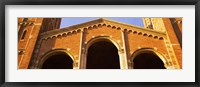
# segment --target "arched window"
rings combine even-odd
[[[26,35],[27,30],[25,30],[22,35],[21,40],[25,40],[24,39]]]

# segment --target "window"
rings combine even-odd
[[[21,40],[25,40],[24,39],[26,35],[27,30],[25,30],[22,35]]]
[[[23,21],[23,22],[27,22],[28,20],[28,18],[24,18]]]

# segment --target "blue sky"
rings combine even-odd
[[[62,28],[78,24],[86,22],[97,19],[101,18],[99,17],[65,17],[67,18],[62,18],[60,28]],[[142,18],[133,18],[129,17],[131,18],[125,17],[107,17],[107,19],[121,22],[134,25],[142,27],[144,27],[142,20]]]

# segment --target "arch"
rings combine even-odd
[[[78,33],[81,32],[81,29],[78,29],[77,31]]]
[[[49,40],[54,40],[58,37],[55,35],[53,36],[51,36]]]
[[[112,26],[112,29],[115,29],[116,27],[117,26]]]
[[[48,60],[47,58],[42,65],[41,69],[73,69],[73,61],[68,55],[61,53],[53,55],[49,57],[48,56]]]
[[[97,27],[97,25],[93,25],[93,28],[96,29]]]
[[[105,37],[98,37],[90,40],[86,46],[86,51],[85,62],[84,60],[85,64],[85,68],[92,69],[120,69],[120,60],[119,51],[120,47],[118,46],[116,42],[114,42],[111,38],[107,37],[103,36]],[[105,48],[102,48],[102,46],[105,46]],[[98,56],[95,55],[97,54]],[[95,61],[94,59],[95,57]],[[106,61],[108,62],[105,62]]]
[[[111,25],[107,25],[107,27],[111,27]]]
[[[24,31],[21,37],[21,40],[24,40],[25,36],[26,36],[27,30],[24,30]]]
[[[65,33],[63,33],[62,36],[65,37],[68,35]]]
[[[128,30],[128,33],[131,33],[132,31],[133,30]]]
[[[90,27],[89,25],[88,29],[92,29],[91,25]]]
[[[52,37],[47,37],[47,40],[50,40],[51,38]]]
[[[78,31],[74,30],[73,29],[72,34],[74,34]]]
[[[165,38],[161,37],[160,36],[159,40],[163,40]]]
[[[158,36],[154,36],[154,39],[158,39]]]
[[[125,28],[124,31],[125,31],[129,30]]]
[[[86,48],[88,48],[94,43],[100,41],[106,41],[104,40],[112,42],[118,49],[119,51],[121,48],[120,44],[116,43],[118,42],[108,36],[98,36],[96,37],[95,37],[91,39],[87,42]]]
[[[133,34],[137,34],[137,31],[134,31]]]
[[[143,35],[144,36],[148,36],[145,32]]]
[[[71,35],[73,33],[71,32],[67,32],[67,35]]]
[[[58,37],[54,35],[54,36],[51,37],[52,39]]]
[[[63,36],[60,34],[58,34],[57,37],[60,38]]]
[[[101,27],[102,25],[103,24],[98,24],[98,27]]]
[[[90,46],[97,42],[104,41],[112,43],[117,49],[119,57],[120,60],[121,56],[121,53],[119,56],[119,54],[121,51],[122,50],[120,44],[116,43],[118,42],[108,36],[98,36],[96,37],[95,37],[89,40],[86,45],[84,49],[85,49],[84,52],[85,55],[84,55],[80,61],[80,65],[81,63],[80,67],[84,69],[86,68],[86,63],[87,65],[86,61],[87,63],[87,58],[88,50]],[[121,66],[121,61],[120,64]]]
[[[138,35],[142,35],[142,32],[139,32]]]
[[[83,28],[83,30],[87,30],[87,28]]]
[[[131,56],[131,62],[134,64],[133,62],[136,57],[141,54],[147,53],[152,54],[156,56],[158,56],[158,57],[163,63],[165,68],[167,69],[168,68],[167,63],[166,57],[160,52],[151,48],[143,48],[136,50]],[[133,66],[130,67],[135,68]]]
[[[121,27],[118,27],[117,30],[121,30]]]
[[[150,34],[148,37],[152,37],[154,36]]]
[[[72,61],[74,61],[74,57],[70,52],[65,49],[54,49],[52,50],[51,50],[42,55],[40,59],[39,57],[39,60],[37,61],[39,61],[37,66],[39,66],[36,68],[42,68],[43,63],[50,57],[58,54],[62,54],[66,55],[70,57]]]

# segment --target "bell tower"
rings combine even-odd
[[[143,18],[143,20],[144,28],[153,29],[153,25],[151,19],[153,18]]]
[[[37,42],[37,40],[40,34],[44,32],[50,31],[55,29],[59,29],[61,21],[61,18],[18,18],[18,68],[21,69],[27,69],[34,49]]]
[[[182,65],[182,54],[181,56],[182,52],[182,18],[143,18],[144,28],[146,28],[161,32],[165,32],[167,36],[165,39],[165,43],[167,50],[168,48],[168,54],[171,56],[169,56],[171,60],[170,64],[171,63],[172,63],[178,67],[183,68],[181,67]]]
[[[144,28],[152,29],[158,31],[163,32],[167,31],[165,29],[165,27],[163,23],[162,18],[143,18]]]

